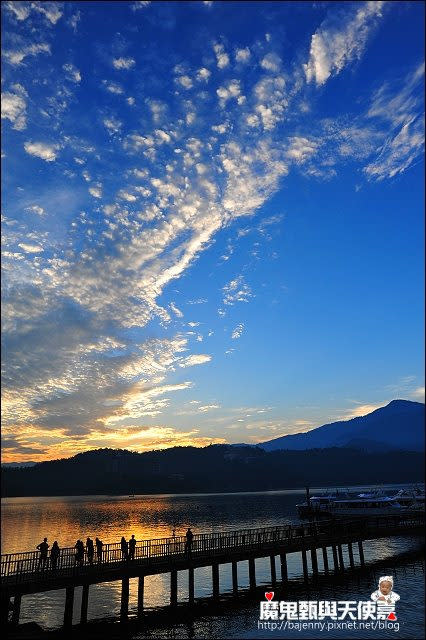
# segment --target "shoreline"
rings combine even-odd
[[[297,495],[306,493],[306,487],[286,487],[288,488],[244,491],[212,492],[153,493],[131,494],[107,494],[103,493],[77,494],[21,495],[9,496],[1,496],[1,501],[26,498],[34,500],[36,499],[91,498],[116,498],[129,499],[146,498],[199,497],[203,496],[207,497],[222,496],[249,495],[280,494],[286,495],[291,494]],[[392,482],[376,484],[350,484],[340,485],[332,484],[310,487],[309,491],[326,491],[332,488],[342,490],[350,488],[357,489],[389,488],[410,487],[420,484],[424,485],[424,479],[413,482]]]

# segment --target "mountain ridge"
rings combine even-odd
[[[266,451],[281,450],[307,450],[319,447],[325,448],[332,447],[352,447],[367,450],[393,450],[418,451],[424,450],[424,404],[406,400],[396,399],[364,416],[360,416],[347,420],[342,420],[320,426],[307,432],[283,436],[257,444]]]
[[[291,451],[281,450],[268,452],[259,447],[222,445],[212,445],[203,448],[179,447],[143,453],[132,452],[124,450],[102,449],[81,453],[71,458],[43,462],[31,467],[2,469],[2,497],[25,496],[119,495],[205,493],[279,490],[307,486],[332,486],[391,483],[416,483],[422,480],[424,473],[424,456],[421,452],[378,451],[370,453],[361,450],[345,448],[314,449],[306,451]]]

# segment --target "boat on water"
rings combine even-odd
[[[329,512],[330,515],[339,517],[346,516],[355,517],[359,516],[363,517],[368,516],[379,516],[401,514],[404,512],[409,511],[409,507],[405,507],[400,504],[396,498],[383,495],[383,496],[371,495],[367,497],[360,497],[364,494],[359,495],[345,500],[336,500],[330,505]]]
[[[303,518],[314,516],[329,515],[329,509],[331,504],[336,500],[347,498],[351,495],[348,490],[336,490],[335,492],[327,493],[311,497],[305,502],[296,505],[297,510],[300,517]]]
[[[417,487],[410,489],[401,489],[395,495],[389,496],[381,489],[377,489],[363,493],[337,492],[315,496],[308,498],[306,502],[296,505],[298,513],[301,518],[324,516],[332,516],[341,517],[348,516],[352,517],[381,516],[417,512],[425,509],[425,500],[424,489]]]
[[[402,506],[414,508],[419,509],[425,509],[425,489],[417,486],[411,489],[401,489],[393,496]]]

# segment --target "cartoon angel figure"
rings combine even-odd
[[[393,576],[382,576],[379,580],[379,588],[371,594],[371,599],[377,602],[378,605],[393,605],[401,598],[397,593],[393,592]]]

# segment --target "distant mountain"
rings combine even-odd
[[[187,447],[176,447],[164,450],[138,453],[121,450],[104,449],[82,453],[68,459],[43,462],[27,468],[1,468],[1,487],[3,496],[39,496],[104,494],[111,495],[256,491],[274,490],[310,486],[344,486],[354,484],[400,483],[413,483],[421,481],[424,475],[424,455],[420,452],[381,451],[369,453],[355,449],[341,448],[316,449],[308,451],[266,451],[258,447],[221,445],[212,445],[203,448]]]
[[[5,463],[1,463],[1,467],[4,468],[22,468],[31,467],[37,464],[37,463],[32,461],[28,461],[26,462],[17,462]]]
[[[376,451],[398,450],[413,451],[424,451],[425,445],[424,427],[425,423],[425,404],[403,400],[394,400],[384,407],[380,408],[365,416],[337,422],[321,426],[308,432],[285,436],[257,444],[266,451],[284,450],[305,450],[318,448],[339,447],[347,447],[366,450],[371,452]]]

